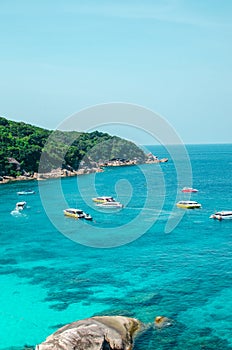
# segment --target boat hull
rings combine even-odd
[[[79,219],[78,215],[73,213],[74,214],[70,213],[64,211],[64,214],[65,216],[77,219]]]
[[[21,191],[16,193],[19,195],[30,195],[35,194],[35,191]]]
[[[186,209],[197,209],[201,208],[201,204],[197,203],[198,202],[191,203],[191,202],[189,203],[185,202],[187,203],[183,202],[179,202],[175,205],[179,208]]]
[[[98,203],[100,204],[97,204],[97,208],[98,207],[106,209],[118,209],[123,208],[123,205],[122,204],[118,204],[110,205],[102,203]]]
[[[177,207],[179,208],[188,209],[197,209],[201,208],[201,205],[178,205],[177,203]]]
[[[115,201],[113,197],[95,197],[97,198],[92,198],[93,202],[98,203],[102,203],[115,202]]]

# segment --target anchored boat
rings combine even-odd
[[[25,207],[27,203],[24,201],[20,202],[17,202],[16,205],[15,210],[20,211],[22,211]]]
[[[77,219],[93,220],[92,219],[92,217],[88,214],[83,211],[84,210],[72,208],[68,208],[63,211],[65,216],[71,217]]]
[[[232,211],[218,211],[220,212],[216,212],[216,213],[211,215],[210,218],[216,219],[219,220],[228,219],[232,219]]]
[[[114,198],[111,196],[103,196],[99,197],[93,198],[91,199],[96,203],[107,203],[116,202]]]
[[[123,206],[124,205],[114,199],[112,196],[102,196],[100,197],[92,198],[92,200],[97,204],[95,205],[101,208],[111,209],[118,208],[122,208]]]
[[[31,190],[26,190],[28,191],[20,191],[16,193],[19,195],[30,195],[35,194],[35,191]]]
[[[185,193],[194,193],[198,192],[198,190],[193,188],[188,187],[184,187],[181,191]]]
[[[195,201],[179,201],[176,205],[177,207],[187,209],[192,209],[201,208],[201,204]]]

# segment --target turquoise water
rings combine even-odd
[[[107,169],[105,173],[62,179],[61,186],[68,206],[81,207],[95,218],[92,223],[82,222],[63,217],[62,209],[63,200],[59,196],[58,186],[59,180],[45,181],[39,184],[47,195],[46,199],[52,212],[46,213],[41,203],[37,182],[20,182],[0,186],[1,197],[0,208],[1,217],[0,278],[1,285],[0,302],[0,349],[16,348],[21,349],[26,345],[34,345],[43,341],[47,336],[66,323],[95,315],[123,315],[135,317],[146,323],[151,323],[157,315],[164,315],[174,320],[173,326],[159,331],[150,328],[136,340],[135,350],[198,349],[232,349],[232,260],[231,256],[232,240],[232,221],[210,221],[209,216],[216,210],[232,210],[232,188],[231,184],[232,162],[232,145],[206,145],[202,146],[188,146],[193,172],[193,186],[200,190],[190,197],[203,205],[201,210],[185,211],[182,219],[175,229],[169,233],[165,233],[167,220],[182,215],[183,211],[173,207],[183,185],[178,183],[173,161],[159,165],[144,165],[140,168],[132,167]],[[91,200],[96,193],[100,195],[115,195],[126,205],[125,209],[113,213],[95,210]],[[27,206],[22,215],[14,216],[10,214],[18,200],[27,200]],[[17,191],[28,189],[35,189],[36,195],[18,198]],[[131,242],[120,246],[122,235],[117,233],[119,226]],[[103,249],[86,246],[86,244],[104,246],[105,241],[117,247]],[[158,147],[148,147],[160,156],[166,156],[165,149]],[[60,224],[64,234],[58,231],[49,220],[47,214]],[[144,211],[137,222],[133,223],[145,206]],[[104,230],[100,233],[94,230],[100,227]],[[133,241],[138,232],[144,233]],[[84,246],[72,240],[82,241]]]

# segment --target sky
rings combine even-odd
[[[12,120],[22,121],[54,130],[65,119],[81,110],[96,105],[113,102],[128,103],[142,106],[159,114],[172,126],[184,143],[231,143],[232,107],[232,0],[202,0],[107,0],[42,0],[38,1],[24,0],[0,0],[0,115]],[[147,143],[147,137],[128,130],[128,138],[141,143]],[[125,136],[125,131],[109,128],[112,133]],[[149,131],[149,124],[144,127]]]

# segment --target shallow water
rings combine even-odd
[[[107,169],[105,173],[62,179],[61,184],[65,200],[70,207],[77,206],[90,213],[95,218],[92,223],[78,221],[63,217],[62,208],[63,200],[59,197],[58,180],[46,181],[38,185],[46,189],[48,205],[55,223],[61,224],[66,236],[59,232],[50,221],[41,203],[37,182],[17,183],[1,185],[1,238],[0,281],[2,286],[0,296],[0,349],[39,344],[51,333],[66,323],[95,315],[113,315],[118,314],[136,317],[146,323],[152,323],[156,315],[165,315],[173,320],[173,326],[159,331],[150,327],[135,342],[135,350],[194,349],[232,349],[232,260],[231,256],[232,240],[232,221],[210,221],[209,216],[216,210],[232,210],[232,188],[231,183],[232,161],[232,145],[188,146],[193,172],[193,186],[200,190],[190,198],[202,203],[202,209],[187,211],[176,228],[171,233],[164,233],[168,218],[180,215],[181,209],[173,208],[176,197],[182,186],[178,183],[173,161],[160,165]],[[123,210],[114,212],[96,211],[91,199],[95,194],[115,196],[127,206]],[[68,237],[81,242],[104,246],[105,242],[115,245],[123,238],[117,232],[120,226],[128,240],[133,240],[139,231],[144,235],[125,245],[107,249],[94,248],[71,241]],[[26,200],[28,207],[19,215],[15,216],[10,214],[18,200]],[[35,189],[37,194],[18,198],[17,191],[28,189]],[[160,147],[149,147],[159,156],[166,156],[165,150]],[[143,213],[136,224],[130,225],[145,206]],[[103,230],[93,236],[94,230],[99,227]],[[146,202],[148,195],[151,200]]]

